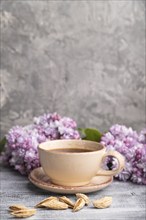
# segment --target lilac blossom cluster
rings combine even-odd
[[[7,143],[6,143],[5,147],[5,151],[2,153],[1,160],[2,161],[7,163],[22,174],[29,174],[31,170],[35,168],[40,166],[39,158],[38,153],[38,145],[43,142],[48,140],[63,139],[80,139],[80,135],[76,129],[77,126],[75,121],[70,118],[66,117],[62,117],[58,114],[56,113],[52,113],[54,114],[45,114],[41,116],[34,118],[34,122],[30,125],[25,127],[17,126],[11,128],[6,136]]]
[[[142,184],[146,184],[146,129],[143,129],[139,134],[131,128],[127,128],[126,126],[116,124],[112,126],[109,130],[110,131],[106,133],[102,136],[101,143],[105,145],[108,151],[111,150],[115,150],[121,153],[125,158],[125,167],[123,171],[117,175],[115,176],[120,180],[125,181],[129,180],[135,183]],[[108,160],[107,167],[110,168],[116,168],[117,164],[117,160],[113,158],[109,158]]]

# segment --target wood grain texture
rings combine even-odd
[[[72,213],[71,209],[59,211],[39,209],[37,209],[37,214],[31,217],[30,219],[41,220],[64,220],[68,219],[75,220],[108,220],[144,220],[146,217],[146,209],[145,204],[146,200],[145,193],[146,193],[145,186],[137,185],[129,182],[125,183],[114,180],[112,184],[106,188],[100,191],[93,193],[88,194],[92,201],[96,199],[100,198],[104,196],[113,196],[113,202],[111,207],[106,209],[97,209],[93,208],[91,204],[80,211],[76,213]],[[22,176],[17,172],[9,168],[1,167],[1,211],[0,215],[2,220],[15,219],[10,215],[8,211],[8,207],[13,204],[17,204],[21,203],[28,207],[33,208],[38,202],[47,197],[52,195],[60,196],[57,194],[46,192],[36,187],[30,183],[26,176]],[[73,200],[75,200],[75,195],[69,195],[67,196]]]

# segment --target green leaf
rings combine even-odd
[[[89,140],[99,142],[101,139],[102,135],[103,134],[96,129],[94,128],[84,128],[86,129],[81,128],[77,129],[81,132],[81,135],[83,135],[82,139],[85,140]]]
[[[4,147],[7,141],[5,136],[4,138],[0,140],[0,154],[4,149]]]

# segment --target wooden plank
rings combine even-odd
[[[100,198],[104,196],[113,196],[113,202],[111,207],[106,209],[94,209],[91,203],[89,207],[86,207],[80,211],[76,213],[72,213],[71,209],[63,211],[47,210],[38,209],[36,215],[31,217],[31,219],[40,220],[64,220],[68,219],[75,220],[108,220],[142,220],[146,219],[146,215],[145,204],[146,200],[145,193],[145,186],[139,185],[134,184],[130,182],[120,182],[115,180],[112,184],[103,190],[88,194],[88,195],[92,201],[96,199]],[[41,200],[51,195],[59,196],[60,195],[41,190],[34,186],[29,181],[26,176],[21,176],[18,172],[8,168],[3,167],[1,171],[1,219],[6,220],[12,218],[8,211],[8,207],[13,204],[21,203],[29,207],[33,207]],[[75,200],[75,195],[69,195],[67,196],[73,200]]]

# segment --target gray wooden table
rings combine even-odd
[[[91,200],[97,199],[104,196],[113,196],[113,202],[111,207],[106,209],[94,209],[91,204],[89,207],[84,207],[81,211],[74,213],[69,209],[61,211],[55,210],[51,210],[37,209],[37,214],[27,219],[48,220],[64,220],[68,219],[75,220],[93,220],[91,219],[100,220],[146,220],[146,208],[145,204],[146,200],[146,187],[127,182],[126,183],[115,180],[112,184],[103,190],[88,194]],[[26,176],[22,176],[17,172],[9,168],[2,167],[1,170],[1,220],[17,219],[10,215],[8,211],[8,207],[13,204],[17,204],[21,203],[29,207],[34,207],[38,202],[47,197],[53,195],[59,195],[47,192],[40,189],[36,187],[31,183],[29,181]],[[69,198],[75,199],[75,195],[68,195]]]

